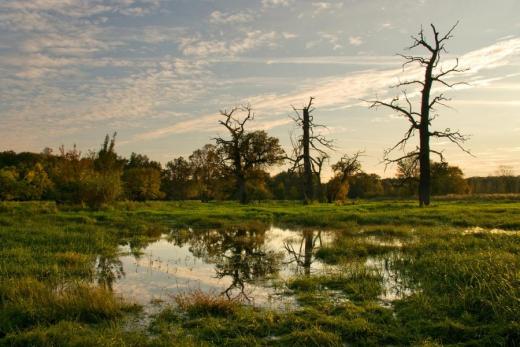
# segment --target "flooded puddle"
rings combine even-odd
[[[307,230],[295,231],[272,227],[266,230],[242,229],[198,230],[188,229],[174,230],[143,247],[135,246],[130,243],[120,247],[120,256],[113,260],[98,258],[96,266],[99,282],[113,289],[115,293],[126,299],[146,306],[152,303],[171,302],[174,295],[197,290],[225,295],[231,299],[237,299],[254,305],[285,308],[294,305],[294,299],[286,294],[285,280],[297,274],[325,273],[329,267],[316,259],[314,255],[320,247],[332,241],[334,237],[333,232]]]
[[[365,264],[367,268],[376,270],[381,275],[383,284],[383,290],[378,298],[382,305],[386,307],[390,307],[394,301],[401,299],[410,295],[413,293],[404,276],[393,266],[393,262],[399,259],[400,255],[396,251],[388,256],[384,257],[367,257]]]
[[[198,291],[226,296],[231,299],[258,306],[286,310],[298,307],[296,299],[286,285],[288,279],[298,275],[310,275],[337,274],[342,268],[325,264],[314,256],[321,247],[334,242],[336,231],[291,230],[272,227],[254,228],[204,229],[179,229],[163,234],[154,241],[143,243],[135,240],[121,246],[117,257],[107,258],[99,256],[96,262],[97,283],[109,288],[126,300],[141,304],[147,314],[153,314],[172,302],[175,295]],[[365,258],[364,267],[381,275],[384,289],[378,299],[382,306],[391,306],[392,302],[411,294],[399,271],[395,269],[394,262],[399,256],[403,240],[368,236],[363,238],[363,242],[395,248],[387,255]],[[333,300],[335,295],[341,300],[348,300],[341,294],[326,290],[321,294]]]

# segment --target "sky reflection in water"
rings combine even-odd
[[[317,260],[314,255],[318,248],[333,240],[333,233],[313,230],[295,231],[272,227],[268,229],[240,228],[200,230],[187,229],[173,230],[168,234],[163,234],[160,239],[149,244],[139,252],[128,244],[120,247],[121,255],[113,264],[104,265],[105,270],[97,273],[108,273],[105,283],[126,299],[145,305],[158,300],[171,301],[172,295],[195,290],[224,294],[233,299],[239,299],[259,306],[276,306],[293,305],[292,299],[282,294],[285,288],[283,284],[286,279],[297,274],[311,274],[317,272],[326,272],[330,267]]]

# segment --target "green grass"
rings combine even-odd
[[[419,291],[407,299],[397,303],[396,311],[400,320],[405,324],[410,325],[413,319],[420,319],[419,324],[413,322],[413,328],[419,335],[426,335],[439,340],[446,344],[463,341],[476,344],[517,345],[520,341],[519,327],[520,305],[520,235],[492,235],[486,234],[464,235],[457,231],[448,231],[436,234],[426,231],[421,234],[421,242],[413,243],[405,249],[404,255],[397,266],[408,275],[414,285]]]
[[[317,294],[324,291],[331,290],[337,290],[342,292],[346,299],[355,302],[362,302],[376,299],[383,289],[383,280],[380,274],[373,270],[369,269],[362,263],[352,262],[354,263],[346,263],[339,267],[342,270],[334,273],[335,274],[306,277],[302,276],[290,280],[288,284],[289,288],[295,290],[297,294],[307,300],[312,299],[308,302],[313,302],[317,298]],[[316,304],[321,305],[321,301],[319,299]]]
[[[11,346],[292,346],[468,345],[520,345],[520,234],[463,233],[465,229],[476,226],[514,230],[520,229],[520,203],[514,196],[494,199],[443,200],[426,209],[417,208],[415,201],[359,201],[341,206],[321,204],[306,206],[292,202],[262,203],[245,206],[230,202],[199,203],[195,202],[123,202],[99,211],[45,202],[0,203],[0,345]],[[325,274],[295,277],[288,282],[289,289],[298,301],[298,308],[284,312],[256,308],[202,293],[181,296],[154,318],[149,327],[138,330],[126,327],[127,316],[142,314],[136,306],[121,301],[108,290],[95,285],[95,265],[97,258],[115,259],[119,245],[130,242],[135,252],[172,228],[216,228],[237,225],[256,228],[272,224],[288,227],[305,227],[338,230],[336,241],[317,252],[318,259],[335,266],[335,270]],[[380,297],[385,288],[383,272],[367,266],[366,259],[380,259],[405,282],[411,293],[390,304],[382,305]]]

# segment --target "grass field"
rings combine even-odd
[[[192,202],[123,202],[99,211],[47,202],[0,203],[0,345],[11,346],[259,346],[423,345],[520,346],[520,232],[520,202],[515,198],[483,199],[445,200],[424,209],[418,208],[415,201],[361,201],[344,205],[303,205],[291,202],[262,203],[243,206],[227,202],[204,203]],[[99,258],[117,258],[119,245],[129,241],[138,249],[173,228],[247,228],[256,224],[304,228],[339,230],[333,243],[319,249],[316,255],[322,262],[335,265],[335,273],[292,277],[286,284],[299,303],[295,309],[286,311],[255,307],[201,292],[177,296],[144,326],[128,326],[129,318],[141,316],[142,308],[115,295],[105,286],[97,285],[95,265]],[[390,272],[406,285],[408,293],[384,305],[379,297],[385,290],[385,277]],[[380,261],[387,270],[370,268],[366,262],[371,259]]]

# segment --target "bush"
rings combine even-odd
[[[94,171],[81,182],[80,190],[80,200],[85,203],[91,208],[98,209],[116,200],[121,195],[122,191],[121,175],[119,171],[105,173],[101,173]]]
[[[19,183],[18,181],[19,175],[15,167],[6,167],[1,169],[0,170],[0,200],[15,200],[19,195]]]
[[[40,163],[36,163],[33,168],[29,169],[23,176],[18,169],[14,167],[5,167],[0,170],[0,200],[39,200],[46,192],[50,190],[53,185],[42,165]]]
[[[138,167],[127,169],[124,174],[123,178],[125,185],[126,194],[129,199],[141,201],[160,199],[166,195],[160,190],[161,186],[161,170],[154,168]]]

